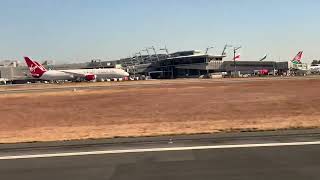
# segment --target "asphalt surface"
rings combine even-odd
[[[92,90],[107,89],[111,87],[105,86],[91,86],[83,87],[73,86],[71,87],[56,87],[42,88],[38,88],[22,89],[18,89],[2,90],[1,89],[0,94],[12,94],[29,93],[52,92],[70,91],[79,90]]]
[[[312,76],[302,77],[299,76],[295,77],[271,77],[265,78],[267,77],[261,78],[257,77],[251,78],[238,78],[234,79],[230,78],[218,79],[191,79],[169,80],[153,80],[143,81],[143,83],[135,82],[137,83],[128,83],[124,82],[116,83],[105,82],[105,84],[94,85],[90,85],[86,86],[86,85],[81,86],[81,83],[75,83],[71,84],[65,83],[69,85],[65,87],[62,83],[60,87],[54,86],[50,87],[50,84],[45,87],[41,86],[44,84],[29,84],[30,86],[28,88],[28,84],[16,85],[4,85],[13,88],[11,89],[0,89],[0,94],[12,94],[29,93],[52,92],[70,91],[79,90],[103,90],[118,87],[144,87],[161,85],[168,84],[180,84],[197,83],[201,82],[206,83],[222,82],[227,83],[241,83],[259,81],[270,81],[293,80],[319,79],[319,76]],[[22,88],[20,87],[25,86]]]
[[[92,180],[101,179],[137,179],[141,180],[152,179],[225,179],[246,180],[255,179],[288,179],[292,180],[305,179],[311,180],[320,178],[320,145],[315,144],[311,145],[290,145],[263,147],[241,147],[210,149],[162,151],[96,154],[79,156],[76,155],[57,157],[28,158],[0,160],[0,179],[7,180],[28,179],[32,180],[45,179],[51,180],[58,179],[88,179]],[[47,154],[55,154],[71,152],[84,152],[141,149],[187,147],[236,145],[257,144],[303,142],[315,142],[320,141],[320,130],[298,130],[292,131],[253,132],[243,133],[226,133],[211,135],[171,136],[138,138],[127,138],[96,140],[41,143],[9,144],[0,144],[0,158],[11,156]]]

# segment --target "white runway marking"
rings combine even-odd
[[[281,143],[277,143],[255,144],[249,144],[227,145],[221,145],[205,146],[201,146],[179,147],[173,147],[159,148],[137,149],[131,149],[113,150],[97,151],[75,152],[62,153],[42,154],[33,154],[25,155],[5,156],[0,156],[0,160],[7,160],[22,159],[43,158],[58,157],[79,156],[92,155],[113,154],[134,153],[149,152],[153,152],[174,151],[199,150],[212,149],[224,149],[243,148],[264,147],[271,147],[292,146],[314,145],[320,145],[320,141],[316,141],[312,142],[299,142]]]

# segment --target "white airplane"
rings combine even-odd
[[[300,51],[291,61],[293,65],[292,68],[293,73],[299,75],[305,75],[310,74],[311,71],[310,66],[305,63],[302,63],[302,61],[303,51]]]
[[[303,51],[299,51],[298,54],[290,61],[294,64],[300,64],[303,62],[301,62],[303,54]]]
[[[29,68],[32,77],[37,78],[43,80],[51,81],[66,80],[78,80],[95,81],[93,80],[103,81],[106,79],[121,78],[130,76],[128,75],[130,74],[121,69],[112,68],[98,69],[84,69],[62,70],[48,70],[39,63],[30,59],[31,58],[25,57],[24,56],[25,61]]]
[[[314,74],[319,74],[320,72],[320,65],[318,64],[314,65],[313,64],[310,68],[310,72]]]

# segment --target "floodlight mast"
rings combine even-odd
[[[142,57],[141,51],[137,52],[139,53],[135,53],[135,58],[136,57],[138,57],[136,55],[139,55],[140,57],[139,63],[142,62],[143,62],[143,58]]]
[[[222,56],[226,55],[226,51],[228,47],[232,47],[232,45],[230,45],[226,44],[224,47],[224,48],[221,54]]]
[[[214,48],[212,45],[211,47],[207,47],[205,51],[205,55],[207,55],[209,50]]]
[[[165,51],[168,57],[170,56],[169,52],[166,46],[165,47],[158,50]]]
[[[236,77],[236,54],[237,50],[238,50],[243,47],[239,46],[238,47],[234,47],[233,49],[234,57],[233,55],[234,67],[234,77]]]
[[[147,53],[150,59],[151,57],[149,51],[149,49],[147,48],[143,49],[142,51],[148,52]]]
[[[155,47],[153,46],[152,46],[147,49],[152,49],[153,50],[155,55],[157,59],[157,61],[161,61],[160,60],[156,51]]]

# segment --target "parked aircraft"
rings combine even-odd
[[[314,74],[319,74],[320,72],[320,65],[318,64],[314,65],[313,64],[310,68],[310,72]]]
[[[48,70],[42,65],[36,61],[34,61],[27,57],[24,57],[25,61],[29,68],[31,74],[34,78],[38,78],[38,79],[50,81],[67,80],[76,80],[95,81],[93,80],[103,81],[106,79],[118,78],[122,78],[130,75],[125,71],[121,69],[114,68],[94,69],[83,69],[61,70]]]
[[[293,68],[290,70],[294,71],[292,72],[297,75],[297,74],[304,75],[309,74],[310,72],[309,66],[305,63],[303,63],[301,62],[303,53],[303,51],[299,51],[298,53],[291,61],[293,64]]]
[[[291,60],[292,63],[297,64],[301,64],[302,54],[303,56],[303,51],[299,51],[297,55]]]

